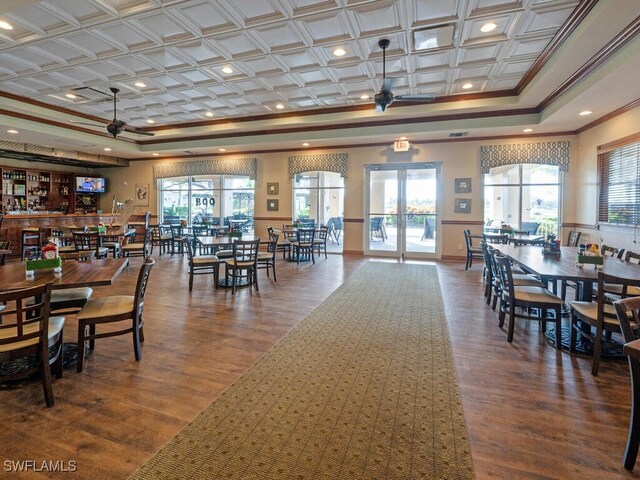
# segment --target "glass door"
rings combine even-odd
[[[368,204],[367,221],[368,241],[366,247],[367,254],[417,258],[435,257],[439,254],[438,229],[439,168],[438,164],[374,165],[368,168]]]

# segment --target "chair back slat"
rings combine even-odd
[[[144,303],[144,298],[146,291],[151,270],[155,263],[155,261],[150,257],[146,257],[145,261],[140,270],[138,277],[134,299],[134,313],[137,317],[136,320],[139,320],[142,314]]]
[[[233,245],[233,256],[237,261],[250,262],[256,262],[259,248],[260,244],[260,238],[255,240],[249,240],[245,241],[239,240],[235,241]]]
[[[51,282],[47,284],[29,288],[0,293],[0,303],[7,306],[2,312],[0,328],[0,345],[10,345],[39,338],[46,345],[49,318],[51,287]],[[33,302],[28,302],[33,298]]]
[[[315,233],[316,229],[314,228],[299,228],[297,232],[297,241],[301,244],[312,244],[315,237]]]
[[[631,297],[619,300],[614,303],[618,320],[620,324],[625,343],[628,343],[637,339],[640,334],[640,297]]]
[[[635,264],[640,264],[640,254],[631,251],[627,251],[626,255],[625,256],[625,261]]]

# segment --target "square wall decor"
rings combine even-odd
[[[471,178],[456,178],[455,181],[455,193],[471,193]]]
[[[471,199],[467,199],[457,198],[455,199],[454,208],[454,212],[457,213],[471,213]]]
[[[267,201],[267,211],[278,211],[279,209],[279,200],[277,199],[270,199],[268,200]]]
[[[271,183],[267,183],[267,194],[270,195],[277,195],[279,192],[279,184],[278,182],[275,182]]]

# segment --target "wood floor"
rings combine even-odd
[[[130,339],[124,336],[99,340],[81,375],[69,369],[62,379],[54,380],[55,408],[45,409],[41,388],[37,382],[0,392],[0,459],[4,460],[76,461],[77,472],[61,474],[40,473],[12,474],[0,473],[0,478],[78,478],[95,480],[126,478],[231,384],[263,354],[339,286],[357,267],[371,259],[333,255],[312,265],[280,262],[277,284],[260,272],[260,294],[243,287],[234,297],[229,290],[214,290],[210,277],[195,277],[193,293],[189,294],[185,258],[162,255],[154,267],[145,304],[145,340],[142,362],[135,363]],[[541,337],[536,324],[517,324],[514,342],[509,346],[504,332],[497,327],[497,315],[484,305],[479,265],[465,272],[463,264],[440,262],[438,266],[477,478],[531,479],[632,478],[640,476],[626,473],[621,465],[629,415],[630,389],[626,362],[603,361],[599,378],[591,377],[589,359],[559,353]],[[132,259],[132,267],[122,274],[113,287],[95,289],[95,295],[132,293],[141,259]],[[72,340],[76,333],[73,317],[69,317],[64,336]]]

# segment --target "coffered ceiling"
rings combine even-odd
[[[243,138],[240,132],[278,129],[295,125],[302,130],[291,141],[299,145],[306,125],[310,131],[319,125],[411,117],[529,108],[528,114],[540,114],[539,105],[624,28],[640,11],[638,0],[606,0],[619,6],[607,14],[597,0],[208,0],[72,0],[6,1],[0,8],[0,19],[11,23],[13,30],[0,30],[0,90],[7,93],[0,100],[0,109],[23,114],[18,118],[0,114],[0,127],[20,123],[22,130],[36,132],[34,118],[49,118],[47,135],[64,134],[67,142],[101,147],[108,139],[87,137],[89,132],[105,133],[102,128],[87,126],[66,132],[61,125],[71,120],[82,121],[113,118],[110,98],[97,92],[119,87],[118,118],[133,126],[155,129],[155,139],[125,133],[119,146],[127,156],[144,156],[155,150],[180,151],[183,147],[206,148],[196,141],[209,133],[211,147],[221,144],[215,135]],[[387,54],[387,76],[397,77],[393,94],[435,94],[438,98],[432,106],[395,104],[382,117],[374,112],[371,98],[380,87],[382,72],[381,52],[376,43],[384,37],[392,41]],[[416,32],[451,25],[453,33],[442,46],[420,51],[413,38]],[[575,31],[562,42],[574,41],[570,53],[556,44],[557,55],[536,63],[586,4],[590,16],[574,23]],[[625,94],[607,108],[620,107],[634,97]],[[349,137],[355,143],[368,141],[352,127]],[[66,109],[52,111],[16,96]],[[267,145],[269,140],[253,138],[245,144]],[[480,29],[489,22],[496,28],[484,34]],[[524,123],[539,123],[543,117],[522,119]],[[450,128],[431,128],[425,129],[447,134]],[[338,47],[346,52],[342,57],[333,54]],[[605,25],[598,25],[598,18],[607,20]],[[283,121],[268,114],[282,114]]]

